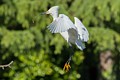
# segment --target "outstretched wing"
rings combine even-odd
[[[75,23],[75,25],[77,29],[79,36],[80,37],[82,41],[87,42],[89,39],[89,34],[87,30],[80,20],[78,18],[74,17]]]
[[[53,33],[58,33],[63,32],[71,28],[75,28],[75,26],[71,20],[69,19],[70,18],[63,14],[60,14],[58,18],[53,21],[48,27],[49,30]]]

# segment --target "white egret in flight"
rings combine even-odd
[[[83,50],[85,48],[85,44],[84,46],[83,42],[87,42],[89,39],[89,34],[87,30],[80,20],[76,17],[74,17],[75,23],[74,25],[73,23],[69,18],[69,17],[64,14],[59,14],[58,16],[58,12],[59,6],[54,6],[52,7],[47,11],[43,13],[46,14],[50,14],[53,18],[53,22],[48,26],[48,30],[49,28],[50,32],[55,33],[60,33],[67,42],[69,43],[70,47],[72,47],[71,43],[72,44],[74,44],[81,50]],[[74,51],[70,56],[68,60],[65,64],[64,68],[67,72],[69,70],[70,66],[69,64],[72,56],[74,53]]]

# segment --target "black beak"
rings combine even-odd
[[[39,13],[42,15],[46,14],[46,12],[41,12],[43,13]]]
[[[41,15],[46,14],[50,14],[49,11],[45,11],[47,12],[42,12]]]

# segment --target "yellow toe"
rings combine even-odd
[[[67,63],[69,62],[65,63],[63,70],[65,70],[67,73],[71,67],[69,63]]]

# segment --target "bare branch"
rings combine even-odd
[[[7,67],[11,68],[11,64],[14,62],[12,60],[9,64],[1,65],[0,64],[0,68],[5,69],[3,68]]]

